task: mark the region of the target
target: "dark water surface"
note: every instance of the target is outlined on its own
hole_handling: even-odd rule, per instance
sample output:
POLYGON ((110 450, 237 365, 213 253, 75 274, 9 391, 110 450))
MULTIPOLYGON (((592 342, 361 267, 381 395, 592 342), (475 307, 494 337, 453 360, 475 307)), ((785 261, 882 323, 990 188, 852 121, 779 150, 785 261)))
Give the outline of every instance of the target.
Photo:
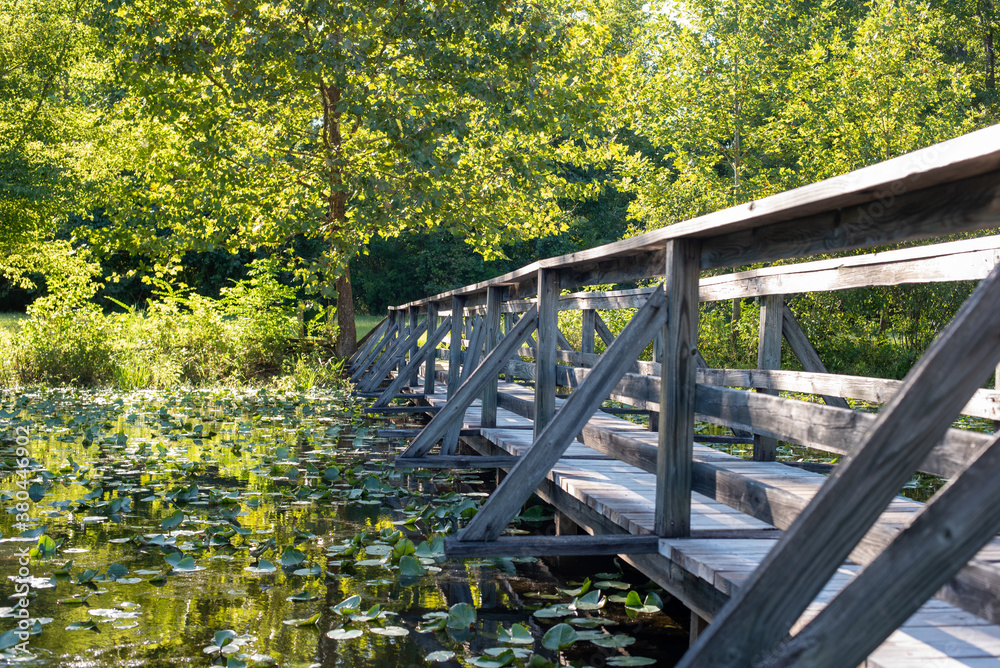
MULTIPOLYGON (((635 603, 656 604, 644 578, 608 558, 553 562, 532 559, 446 561, 441 554, 441 537, 461 526, 491 489, 492 474, 394 471, 390 458, 404 444, 374 437, 375 425, 347 395, 252 392, 95 393, 75 391, 48 391, 24 395, 4 394, 0 416, 3 467, 0 471, 0 596, 0 660, 26 665, 97 667, 207 665, 349 666, 470 665, 672 665, 685 649, 687 634, 669 615, 635 603), (19 600, 24 600, 31 619, 26 655, 14 646, 19 600), (19 571, 18 551, 41 548, 25 571, 19 571), (546 632, 569 620, 576 636, 546 632), (28 599, 7 598, 30 588, 28 599), (17 461, 27 451, 30 462, 17 461)), ((537 530, 544 525, 524 520, 520 529, 537 530)), ((680 618, 683 610, 667 601, 668 612, 680 618)))

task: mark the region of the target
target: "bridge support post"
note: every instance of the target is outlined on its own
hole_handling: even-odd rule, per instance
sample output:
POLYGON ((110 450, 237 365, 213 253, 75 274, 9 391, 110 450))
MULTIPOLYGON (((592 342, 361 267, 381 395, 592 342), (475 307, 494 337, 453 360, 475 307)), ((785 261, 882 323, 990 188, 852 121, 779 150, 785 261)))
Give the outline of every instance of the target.
MULTIPOLYGON (((501 309, 505 287, 499 286, 489 286, 487 290, 487 310, 485 322, 485 350, 487 354, 496 347, 500 339, 501 309)), ((497 423, 497 391, 498 387, 497 374, 488 381, 483 393, 481 413, 481 427, 495 427, 497 423)))
POLYGON ((535 353, 536 371, 535 396, 534 436, 535 440, 552 418, 555 410, 556 376, 556 359, 558 336, 558 302, 560 291, 560 283, 558 271, 550 269, 539 269, 538 274, 538 319, 537 342, 535 353))
POLYGON ((666 242, 665 290, 668 304, 666 324, 663 330, 663 355, 661 361, 661 383, 655 516, 655 532, 662 537, 684 537, 690 535, 690 518, 692 479, 699 306, 700 244, 697 240, 679 239, 666 242))
MULTIPOLYGON (((424 395, 432 395, 435 391, 435 380, 436 362, 437 358, 436 351, 432 351, 426 362, 425 372, 424 395)), ((436 302, 429 302, 427 305, 427 329, 428 333, 432 332, 438 329, 438 306, 436 302)), ((431 339, 429 337, 426 345, 431 345, 431 339)), ((438 341, 434 343, 432 347, 436 349, 438 341)))
MULTIPOLYGON (((409 327, 412 331, 417 327, 419 316, 419 307, 408 307, 408 315, 409 327)), ((413 386, 417 384, 418 376, 418 368, 413 368, 405 384, 413 386)), ((413 340, 408 352, 410 360, 415 356, 419 348, 418 342, 419 336, 413 340)), ((430 328, 431 324, 428 318, 427 323, 428 331, 432 331, 430 328)))
MULTIPOLYGON (((783 295, 768 295, 761 297, 760 312, 757 369, 779 370, 781 366, 781 356, 783 295)), ((753 461, 774 461, 776 457, 776 448, 777 440, 772 437, 754 434, 753 453, 753 461)), ((774 395, 778 395, 778 391, 761 388, 757 388, 756 392, 774 395)))
POLYGON ((581 353, 588 354, 592 354, 595 352, 596 330, 596 311, 592 309, 586 309, 581 312, 582 317, 581 330, 581 353))

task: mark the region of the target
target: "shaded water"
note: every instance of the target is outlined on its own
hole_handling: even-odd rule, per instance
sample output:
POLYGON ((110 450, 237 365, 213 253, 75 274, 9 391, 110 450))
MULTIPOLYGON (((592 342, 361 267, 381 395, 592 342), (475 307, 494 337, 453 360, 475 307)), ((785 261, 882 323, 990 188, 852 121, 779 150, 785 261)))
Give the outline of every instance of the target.
POLYGON ((26 665, 67 666, 183 665, 384 666, 425 665, 429 656, 445 665, 503 666, 551 663, 583 665, 671 665, 686 648, 686 633, 656 606, 634 573, 621 573, 612 559, 553 565, 533 558, 447 562, 441 553, 441 536, 462 526, 490 489, 477 473, 395 472, 391 454, 402 445, 375 438, 373 424, 347 396, 225 392, 112 394, 56 391, 5 397, 0 416, 3 470, 0 474, 0 574, 3 599, 30 589, 29 598, 9 598, 11 607, 0 610, 0 657, 26 665), (26 655, 13 645, 20 600, 31 618, 26 655), (18 552, 34 548, 27 570, 19 573, 18 552), (560 627, 563 643, 550 630, 566 620, 572 622, 573 636, 560 627), (568 578, 591 579, 582 588, 568 578))

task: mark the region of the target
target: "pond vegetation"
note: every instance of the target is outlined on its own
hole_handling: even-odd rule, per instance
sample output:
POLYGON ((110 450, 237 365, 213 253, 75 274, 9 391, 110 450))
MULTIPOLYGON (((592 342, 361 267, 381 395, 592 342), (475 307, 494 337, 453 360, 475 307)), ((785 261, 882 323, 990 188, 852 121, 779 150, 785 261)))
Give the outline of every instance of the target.
MULTIPOLYGON (((67 666, 173 665, 352 666, 443 665, 506 666, 671 664, 686 649, 687 633, 666 614, 659 590, 616 560, 589 561, 580 569, 565 559, 558 578, 544 561, 532 558, 449 561, 443 558, 443 538, 474 514, 492 484, 492 473, 399 471, 392 466, 393 453, 405 444, 377 437, 378 422, 361 415, 360 405, 342 391, 225 390, 114 392, 65 389, 3 394, 0 409, 0 499, 6 512, 0 516, 0 561, 7 576, 0 585, 7 607, 0 609, 0 647, 6 660, 24 665, 67 666), (17 562, 27 552, 26 570, 17 562)), ((538 505, 522 513, 518 531, 543 531, 549 512, 538 505)))

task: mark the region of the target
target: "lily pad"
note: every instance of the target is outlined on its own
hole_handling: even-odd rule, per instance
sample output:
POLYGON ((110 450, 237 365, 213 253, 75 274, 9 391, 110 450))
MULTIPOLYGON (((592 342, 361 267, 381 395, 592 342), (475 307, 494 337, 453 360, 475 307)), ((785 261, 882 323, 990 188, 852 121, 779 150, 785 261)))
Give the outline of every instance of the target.
POLYGON ((327 632, 326 636, 335 640, 347 640, 362 637, 363 633, 360 629, 350 629, 338 628, 327 632))

